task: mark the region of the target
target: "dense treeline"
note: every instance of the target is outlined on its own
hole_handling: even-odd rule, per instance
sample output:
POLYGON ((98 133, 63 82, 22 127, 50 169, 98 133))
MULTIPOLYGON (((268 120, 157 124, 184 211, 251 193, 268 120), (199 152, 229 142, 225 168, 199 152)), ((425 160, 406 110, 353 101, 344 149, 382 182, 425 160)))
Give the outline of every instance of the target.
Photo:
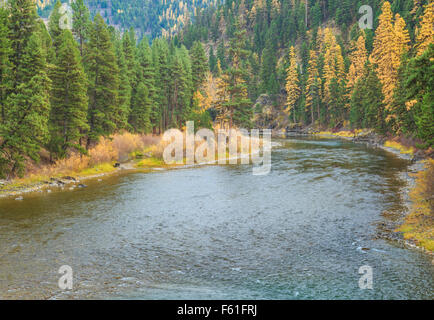
POLYGON ((108 27, 99 13, 91 22, 90 14, 82 0, 78 0, 73 4, 74 14, 73 30, 63 29, 59 25, 61 3, 57 2, 52 11, 47 28, 37 14, 33 0, 11 0, 7 7, 0 9, 0 176, 6 177, 23 172, 27 159, 39 160, 41 148, 49 151, 52 161, 65 157, 71 152, 85 152, 103 136, 107 136, 122 130, 138 133, 159 133, 170 127, 183 128, 187 119, 197 121, 202 126, 211 127, 211 119, 208 112, 199 109, 198 99, 208 68, 208 61, 202 45, 198 42, 189 51, 183 46, 162 38, 154 40, 151 47, 146 37, 138 43, 133 30, 121 34, 112 27, 108 27))
MULTIPOLYGON (((390 3, 382 0, 359 1, 355 0, 227 0, 224 5, 201 12, 194 23, 187 25, 177 39, 188 48, 196 41, 203 41, 209 49, 209 65, 218 82, 233 74, 234 68, 245 70, 237 83, 243 83, 248 98, 254 102, 260 94, 268 94, 273 97, 277 108, 286 112, 286 116, 293 122, 331 127, 376 128, 380 133, 402 134, 422 140, 425 148, 434 144, 434 62, 434 17, 432 1, 414 0, 401 0, 390 3), (373 29, 360 30, 358 8, 367 4, 373 8, 373 29), (245 39, 243 43, 244 57, 239 61, 230 53, 231 41, 240 30, 244 30, 245 39)), ((230 111, 224 101, 216 101, 217 116, 231 122, 230 111)), ((221 85, 220 93, 232 85, 221 85)))

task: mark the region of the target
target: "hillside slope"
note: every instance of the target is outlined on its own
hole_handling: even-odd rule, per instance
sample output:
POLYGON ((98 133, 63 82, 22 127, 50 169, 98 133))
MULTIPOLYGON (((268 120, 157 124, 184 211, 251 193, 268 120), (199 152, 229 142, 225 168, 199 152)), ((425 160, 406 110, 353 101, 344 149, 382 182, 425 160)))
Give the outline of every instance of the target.
MULTIPOLYGON (((234 59, 239 60, 235 48, 246 57, 235 63, 241 77, 235 82, 225 81, 228 86, 242 83, 252 104, 256 104, 255 110, 262 124, 266 110, 269 126, 274 127, 292 122, 319 127, 345 128, 375 128, 381 133, 402 134, 432 144, 434 115, 432 95, 424 95, 432 85, 432 50, 426 50, 434 41, 432 0, 397 0, 389 2, 381 0, 370 0, 362 2, 357 0, 227 0, 224 5, 206 10, 198 15, 194 23, 187 24, 180 37, 188 49, 196 40, 206 45, 211 71, 217 76, 228 77, 233 80, 234 59), (358 21, 363 16, 359 12, 360 5, 369 5, 372 9, 372 29, 360 29, 358 21), (411 82, 415 77, 424 80, 419 83, 411 82)), ((222 107, 232 97, 222 97, 222 107)))
MULTIPOLYGON (((163 35, 171 35, 177 32, 189 21, 194 18, 198 11, 212 5, 216 5, 218 0, 186 0, 182 1, 172 0, 84 0, 93 17, 98 12, 105 19, 107 24, 117 27, 119 29, 130 29, 132 26, 140 37, 145 34, 150 38, 154 38, 163 35)), ((35 0, 38 6, 38 12, 44 18, 48 18, 51 11, 56 0, 35 0)), ((62 4, 69 1, 61 0, 62 4)))

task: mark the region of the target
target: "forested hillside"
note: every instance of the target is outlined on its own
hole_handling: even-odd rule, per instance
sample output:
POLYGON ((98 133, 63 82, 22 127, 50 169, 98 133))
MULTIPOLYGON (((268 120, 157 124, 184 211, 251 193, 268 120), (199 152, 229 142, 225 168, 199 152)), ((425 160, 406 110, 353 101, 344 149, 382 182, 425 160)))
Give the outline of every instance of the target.
POLYGON ((177 46, 163 38, 155 39, 150 47, 149 40, 145 37, 138 43, 134 30, 122 34, 113 27, 109 27, 98 13, 92 21, 88 10, 82 0, 78 0, 73 4, 74 21, 72 31, 59 28, 61 3, 56 2, 47 27, 38 17, 33 0, 13 0, 5 7, 0 9, 0 171, 2 178, 24 173, 28 160, 39 161, 41 149, 48 151, 52 162, 76 152, 84 153, 102 137, 124 130, 136 133, 159 133, 170 127, 182 127, 187 119, 196 121, 198 126, 208 127, 212 125, 209 113, 200 110, 198 89, 205 78, 208 68, 208 61, 203 48, 199 42, 188 51, 184 46, 177 46))
POLYGON ((181 35, 182 41, 188 48, 196 41, 200 41, 207 46, 210 68, 219 81, 218 100, 215 104, 219 118, 242 125, 248 124, 237 120, 234 111, 238 110, 231 101, 244 101, 248 106, 262 94, 266 94, 273 101, 277 113, 281 111, 280 123, 287 119, 300 123, 333 128, 347 127, 358 128, 376 128, 380 133, 401 134, 420 139, 426 147, 434 143, 434 111, 433 88, 434 74, 433 55, 434 29, 432 1, 412 0, 383 1, 379 0, 360 1, 352 0, 243 0, 239 1, 227 0, 223 6, 207 10, 199 15, 194 23, 187 26, 181 35), (358 12, 360 6, 367 4, 373 8, 373 29, 360 30, 358 21, 361 16, 358 12), (234 51, 234 44, 239 48, 234 51))
POLYGON ((83 0, 73 2, 73 30, 60 29, 60 2, 55 3, 47 26, 38 16, 34 0, 10 0, 5 7, 0 8, 0 175, 5 178, 24 173, 28 162, 39 160, 43 149, 52 162, 75 153, 85 153, 102 138, 124 131, 140 134, 152 133, 159 134, 169 128, 183 128, 188 120, 195 121, 195 127, 225 126, 250 128, 256 126, 254 117, 263 112, 255 104, 257 97, 265 93, 273 103, 282 124, 290 122, 327 127, 373 128, 382 134, 403 135, 416 140, 421 148, 433 146, 433 84, 434 78, 433 5, 415 1, 395 1, 392 6, 387 2, 371 1, 376 16, 374 30, 358 30, 356 1, 309 1, 306 15, 306 3, 294 0, 227 1, 224 5, 197 13, 194 23, 190 23, 178 34, 154 39, 151 44, 146 36, 139 40, 134 29, 122 33, 97 13, 93 19, 83 0))
MULTIPOLYGON (((186 0, 182 1, 168 0, 84 0, 85 4, 90 10, 92 17, 98 13, 102 16, 106 23, 122 30, 134 28, 137 34, 140 38, 145 35, 151 38, 157 37, 162 35, 167 36, 172 35, 179 31, 185 24, 192 20, 200 10, 217 4, 219 0, 186 0)), ((35 0, 38 7, 38 12, 43 18, 48 18, 57 0, 35 0)), ((61 0, 62 3, 73 2, 68 0, 61 0)))

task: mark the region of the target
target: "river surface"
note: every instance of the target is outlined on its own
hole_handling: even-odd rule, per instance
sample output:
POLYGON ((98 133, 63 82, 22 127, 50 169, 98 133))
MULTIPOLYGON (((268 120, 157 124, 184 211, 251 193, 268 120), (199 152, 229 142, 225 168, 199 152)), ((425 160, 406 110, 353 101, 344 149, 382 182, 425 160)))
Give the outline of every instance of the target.
POLYGON ((253 176, 251 165, 208 166, 175 170, 118 174, 99 181, 87 181, 88 188, 71 191, 24 195, 24 202, 0 198, 0 298, 51 299, 89 298, 140 299, 434 299, 434 267, 429 256, 417 250, 406 249, 397 242, 387 241, 379 237, 379 225, 386 223, 405 209, 400 189, 406 185, 401 173, 407 169, 408 162, 388 153, 343 141, 311 138, 301 139, 277 139, 280 146, 273 148, 271 174, 264 176, 253 176), (73 290, 65 291, 58 288, 59 267, 67 264, 73 269, 73 290), (366 265, 373 268, 373 290, 360 290, 359 285, 359 268, 366 265))

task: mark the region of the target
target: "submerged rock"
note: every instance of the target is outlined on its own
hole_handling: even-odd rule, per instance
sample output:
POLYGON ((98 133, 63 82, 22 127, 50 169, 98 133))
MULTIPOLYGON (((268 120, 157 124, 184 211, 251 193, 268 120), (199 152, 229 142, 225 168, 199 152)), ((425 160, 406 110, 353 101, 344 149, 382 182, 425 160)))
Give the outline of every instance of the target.
POLYGON ((61 178, 64 180, 71 181, 75 181, 77 180, 73 177, 69 176, 66 176, 61 178))

